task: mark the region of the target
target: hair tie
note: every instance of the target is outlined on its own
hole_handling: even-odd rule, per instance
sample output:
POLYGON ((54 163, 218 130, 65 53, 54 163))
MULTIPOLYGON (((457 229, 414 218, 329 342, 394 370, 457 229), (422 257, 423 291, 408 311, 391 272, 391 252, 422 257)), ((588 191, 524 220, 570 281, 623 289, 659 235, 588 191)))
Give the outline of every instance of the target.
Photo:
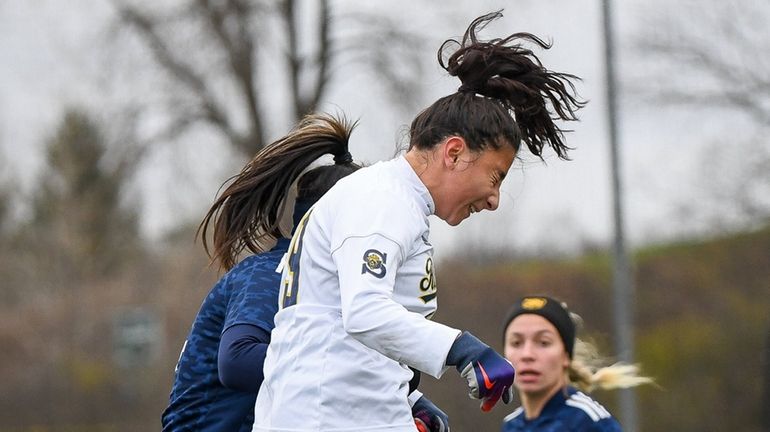
POLYGON ((464 83, 458 88, 457 92, 462 93, 470 93, 479 94, 479 93, 481 89, 477 86, 464 83))
POLYGON ((476 88, 476 87, 464 84, 458 88, 457 92, 460 93, 468 93, 480 98, 486 98, 488 97, 480 93, 480 89, 476 88))
POLYGON ((335 164, 339 165, 348 164, 354 161, 353 160, 351 153, 348 151, 343 152, 345 153, 335 155, 333 159, 335 164))

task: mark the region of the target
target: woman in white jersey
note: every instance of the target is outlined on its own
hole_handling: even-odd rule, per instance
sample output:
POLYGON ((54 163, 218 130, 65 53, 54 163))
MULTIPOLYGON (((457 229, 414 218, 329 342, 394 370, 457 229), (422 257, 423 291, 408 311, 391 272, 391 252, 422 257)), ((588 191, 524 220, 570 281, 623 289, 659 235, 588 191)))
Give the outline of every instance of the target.
POLYGON ((489 411, 498 400, 511 401, 514 371, 509 362, 473 335, 429 320, 436 310, 437 285, 429 235, 429 215, 434 215, 453 226, 476 212, 498 208, 499 189, 523 141, 531 153, 539 156, 546 145, 566 160, 568 148, 551 116, 575 121, 575 112, 583 103, 575 98, 571 75, 548 71, 522 42, 545 48, 550 46, 531 34, 519 33, 500 39, 480 41, 476 32, 501 14, 497 11, 474 20, 460 41, 448 40, 439 49, 439 62, 450 74, 462 80, 458 92, 442 98, 421 112, 411 123, 409 148, 405 155, 367 167, 341 180, 306 213, 296 230, 284 262, 279 305, 264 368, 264 380, 255 405, 254 431, 415 431, 408 385, 415 369, 439 378, 451 365, 468 381, 471 397, 481 399, 483 411, 489 411))

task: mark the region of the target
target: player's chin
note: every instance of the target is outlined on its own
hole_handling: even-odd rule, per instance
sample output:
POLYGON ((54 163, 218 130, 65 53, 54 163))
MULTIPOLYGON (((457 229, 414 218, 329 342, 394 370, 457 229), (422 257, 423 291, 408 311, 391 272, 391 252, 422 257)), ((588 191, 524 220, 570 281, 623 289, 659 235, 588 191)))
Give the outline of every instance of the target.
POLYGON ((467 216, 463 217, 457 216, 453 216, 455 217, 448 218, 445 220, 448 225, 452 226, 456 226, 460 224, 463 220, 467 219, 467 216))
POLYGON ((445 220, 450 226, 456 226, 465 220, 470 218, 471 213, 466 211, 458 211, 445 220))
POLYGON ((515 384, 516 390, 529 395, 538 395, 544 392, 544 387, 540 382, 535 381, 533 382, 516 382, 515 384))

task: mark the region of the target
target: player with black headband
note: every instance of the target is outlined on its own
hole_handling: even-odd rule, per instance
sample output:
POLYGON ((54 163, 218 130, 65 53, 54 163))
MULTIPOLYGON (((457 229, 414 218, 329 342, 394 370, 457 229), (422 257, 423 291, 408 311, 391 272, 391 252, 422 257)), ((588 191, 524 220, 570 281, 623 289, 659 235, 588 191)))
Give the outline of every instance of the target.
POLYGON ((555 432, 559 431, 594 432, 615 432, 621 430, 620 424, 603 406, 588 395, 594 388, 610 389, 621 387, 629 387, 651 382, 650 378, 637 376, 637 366, 620 364, 600 368, 596 349, 588 343, 576 338, 576 323, 580 322, 580 317, 569 311, 564 303, 547 296, 528 296, 516 302, 504 321, 504 354, 517 371, 514 383, 522 405, 504 419, 502 432, 555 432))
MULTIPOLYGON (((550 47, 532 34, 520 33, 487 41, 479 39, 477 32, 502 14, 497 12, 474 19, 460 41, 448 40, 439 49, 439 62, 450 75, 461 78, 460 90, 438 100, 421 112, 411 123, 409 148, 403 156, 363 168, 338 182, 303 218, 294 234, 283 268, 279 310, 265 362, 265 377, 256 402, 254 431, 324 431, 415 432, 408 382, 414 377, 411 368, 438 378, 452 366, 467 380, 471 397, 481 400, 482 411, 489 411, 500 399, 511 401, 514 370, 509 362, 471 334, 429 320, 437 309, 438 286, 431 242, 429 217, 433 214, 453 227, 479 211, 497 209, 500 199, 500 187, 523 143, 538 157, 547 145, 566 160, 568 148, 553 117, 571 121, 582 103, 574 96, 573 76, 545 69, 527 45, 550 47)), ((433 432, 449 429, 433 415, 424 417, 433 432)))

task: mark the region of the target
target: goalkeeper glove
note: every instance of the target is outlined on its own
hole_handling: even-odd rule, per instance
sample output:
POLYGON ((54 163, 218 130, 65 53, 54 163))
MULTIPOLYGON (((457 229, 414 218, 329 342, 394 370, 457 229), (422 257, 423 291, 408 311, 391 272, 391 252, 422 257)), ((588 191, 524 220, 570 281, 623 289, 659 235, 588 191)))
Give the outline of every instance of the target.
POLYGON ((463 332, 454 342, 447 356, 446 364, 455 367, 468 382, 469 388, 469 397, 482 400, 481 411, 489 412, 501 398, 507 405, 513 398, 513 391, 512 386, 515 372, 513 366, 505 359, 488 346, 468 332, 463 332))
POLYGON ((412 415, 419 430, 426 432, 449 432, 448 416, 442 411, 426 397, 422 396, 416 401, 412 407, 412 415))

